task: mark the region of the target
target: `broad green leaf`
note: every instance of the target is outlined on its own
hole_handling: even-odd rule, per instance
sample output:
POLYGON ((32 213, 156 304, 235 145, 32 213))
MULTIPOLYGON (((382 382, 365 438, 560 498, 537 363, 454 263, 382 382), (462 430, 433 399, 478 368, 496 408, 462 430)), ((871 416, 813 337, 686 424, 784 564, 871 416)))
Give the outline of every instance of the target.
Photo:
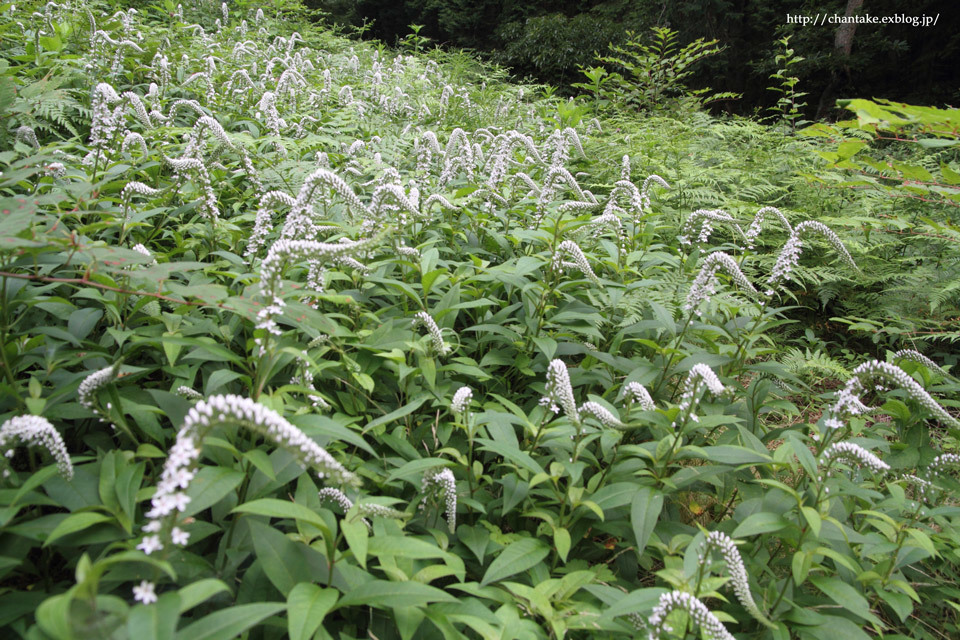
POLYGON ((339 594, 335 589, 323 588, 311 583, 299 583, 289 593, 287 601, 288 633, 291 640, 309 640, 320 626, 325 616, 335 604, 338 598, 339 594))
POLYGON ((838 578, 823 576, 812 576, 808 580, 824 593, 832 600, 851 613, 865 620, 882 627, 883 623, 872 613, 867 599, 852 586, 838 578))
POLYGON ((393 608, 425 605, 432 602, 456 602, 456 598, 437 588, 422 583, 409 581, 395 582, 380 580, 372 580, 363 584, 344 595, 336 605, 336 609, 357 605, 364 605, 379 608, 393 608))
POLYGON ((790 523, 782 517, 774 513, 768 512, 759 512, 748 517, 738 525, 731 535, 734 538, 742 538, 760 534, 778 531, 791 525, 790 523))
POLYGON ((69 515, 66 519, 62 520, 50 533, 42 545, 45 547, 62 537, 84 530, 92 526, 106 522, 114 521, 112 517, 96 512, 81 512, 69 515))
POLYGON ((229 589, 225 583, 218 579, 211 578, 203 579, 181 588, 178 592, 180 603, 180 607, 179 611, 181 614, 202 603, 214 596, 220 593, 230 593, 229 589))
POLYGON ((159 596, 158 602, 150 605, 138 605, 131 608, 127 621, 127 633, 129 638, 139 640, 172 640, 176 634, 176 629, 180 614, 180 598, 176 592, 168 592, 159 596))
POLYGON ((632 500, 631 509, 631 523, 635 537, 637 554, 642 555, 653 532, 660 515, 664 501, 662 493, 650 487, 642 487, 637 491, 632 500))
POLYGON ((186 492, 191 499, 183 515, 188 516, 194 515, 216 504, 243 482, 244 475, 242 472, 220 467, 202 467, 191 482, 186 492))
POLYGON ((345 538, 348 546, 357 562, 362 568, 366 569, 366 559, 368 554, 369 538, 369 533, 367 525, 359 518, 355 519, 345 518, 340 521, 339 527, 345 538))
POLYGON ((319 555, 318 552, 301 543, 295 542, 272 527, 256 520, 246 520, 251 532, 254 549, 264 572, 272 584, 286 597, 296 584, 303 582, 311 582, 316 577, 311 568, 310 554, 319 555))
POLYGON ((278 613, 286 608, 286 603, 270 602, 259 602, 255 603, 240 605, 217 611, 182 629, 177 635, 177 640, 233 640, 252 627, 270 616, 278 613))
POLYGON ((571 547, 571 537, 569 532, 566 528, 554 528, 553 536, 555 548, 560 558, 565 563, 571 547))
POLYGON ((538 539, 528 538, 509 544, 491 563, 481 581, 481 586, 485 586, 524 571, 531 568, 540 562, 548 555, 550 550, 548 546, 538 539))

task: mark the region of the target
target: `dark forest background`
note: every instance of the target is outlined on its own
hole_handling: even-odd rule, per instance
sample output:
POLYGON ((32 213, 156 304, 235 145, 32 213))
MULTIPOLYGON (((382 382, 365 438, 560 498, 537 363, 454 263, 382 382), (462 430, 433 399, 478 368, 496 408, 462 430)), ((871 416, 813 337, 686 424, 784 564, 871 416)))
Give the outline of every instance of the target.
POLYGON ((607 53, 611 44, 622 44, 631 30, 643 37, 654 25, 678 30, 681 45, 699 38, 718 40, 724 51, 699 63, 688 85, 743 94, 739 100, 719 103, 714 107, 746 115, 759 112, 777 101, 777 95, 768 90, 779 39, 790 35, 790 45, 804 60, 790 70, 806 93, 805 118, 834 116, 835 100, 841 97, 879 97, 916 104, 956 105, 960 100, 960 8, 955 0, 822 0, 815 2, 796 0, 773 2, 766 0, 634 0, 521 2, 517 0, 307 0, 307 4, 329 13, 332 20, 344 25, 369 25, 363 34, 392 44, 411 34, 410 24, 424 25, 419 34, 444 47, 471 49, 508 68, 517 77, 554 85, 563 92, 573 93, 572 83, 585 81, 579 68, 596 64, 595 55, 607 53), (936 26, 917 27, 907 24, 859 25, 842 31, 837 25, 815 26, 788 23, 787 15, 813 16, 826 12, 831 15, 916 16, 939 16, 936 26))

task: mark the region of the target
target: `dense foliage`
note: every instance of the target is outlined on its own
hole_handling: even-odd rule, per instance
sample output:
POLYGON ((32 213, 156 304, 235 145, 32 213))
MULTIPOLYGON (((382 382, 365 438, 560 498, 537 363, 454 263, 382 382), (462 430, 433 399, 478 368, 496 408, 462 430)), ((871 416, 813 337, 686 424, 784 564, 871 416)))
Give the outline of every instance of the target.
POLYGON ((399 50, 348 40, 303 21, 299 5, 172 4, 133 11, 86 3, 0 5, 0 343, 0 625, 5 637, 41 638, 589 638, 950 638, 960 634, 957 381, 955 377, 959 281, 957 112, 866 101, 848 103, 857 119, 795 132, 788 108, 777 125, 711 117, 693 107, 643 118, 596 93, 580 102, 552 99, 542 88, 507 84, 500 73, 460 54, 424 53, 416 37, 399 50))
POLYGON ((621 46, 627 41, 626 30, 647 34, 654 27, 675 29, 684 45, 700 38, 719 41, 723 52, 696 69, 691 85, 743 95, 742 99, 720 103, 715 107, 742 114, 753 114, 777 101, 768 90, 767 76, 775 70, 776 40, 789 36, 803 61, 795 71, 811 98, 803 113, 809 118, 832 114, 835 99, 853 96, 883 96, 898 100, 927 104, 957 104, 958 68, 955 62, 960 51, 960 16, 946 0, 918 0, 907 6, 895 0, 679 0, 671 3, 642 0, 545 0, 537 2, 516 2, 512 0, 305 0, 308 5, 322 9, 342 24, 368 27, 370 35, 391 43, 407 36, 411 24, 423 25, 422 34, 445 46, 473 48, 513 70, 516 75, 567 87, 582 79, 577 70, 595 65, 595 55, 609 55, 608 45, 621 46), (850 9, 853 16, 887 18, 884 24, 859 23, 850 34, 851 50, 838 43, 839 23, 810 24, 816 16, 845 16, 850 9))

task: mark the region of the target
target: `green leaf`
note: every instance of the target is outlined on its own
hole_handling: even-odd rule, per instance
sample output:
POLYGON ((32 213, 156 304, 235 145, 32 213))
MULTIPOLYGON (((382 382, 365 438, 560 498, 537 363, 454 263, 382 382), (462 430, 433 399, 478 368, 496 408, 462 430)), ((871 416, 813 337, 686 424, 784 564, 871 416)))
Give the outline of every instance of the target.
POLYGON ((366 560, 368 552, 369 534, 367 525, 361 519, 352 519, 345 518, 340 521, 340 531, 343 533, 349 548, 353 553, 355 559, 362 568, 366 569, 366 560))
POLYGON ((733 445, 721 445, 717 446, 708 446, 700 449, 705 454, 705 458, 711 462, 716 463, 734 465, 741 465, 746 464, 753 465, 769 463, 773 461, 771 457, 744 447, 733 445))
POLYGON ((43 544, 44 547, 48 546, 61 537, 84 530, 92 526, 106 522, 113 521, 112 517, 100 513, 92 512, 82 512, 72 514, 60 522, 50 533, 43 544))
POLYGON ((631 507, 631 523, 635 537, 637 554, 642 555, 652 534, 660 515, 664 500, 663 494, 650 487, 642 487, 633 497, 631 507))
POLYGON ((569 532, 567 529, 558 527, 554 529, 553 535, 554 543, 558 555, 563 562, 566 562, 571 546, 571 537, 569 532))
POLYGON ((290 640, 309 640, 320 626, 325 616, 335 604, 338 598, 339 594, 335 589, 323 588, 311 583, 299 583, 291 590, 287 600, 288 631, 290 640))
POLYGON ((257 603, 240 605, 214 612, 181 630, 177 635, 178 640, 233 640, 245 631, 270 616, 280 612, 286 608, 286 603, 270 602, 259 602, 257 603))
POLYGON ((539 563, 548 555, 550 550, 548 546, 538 539, 527 538, 508 545, 493 561, 488 568, 480 584, 485 586, 529 569, 539 563))
POLYGON ((415 559, 442 558, 447 556, 447 553, 435 545, 420 539, 404 536, 377 535, 369 539, 369 554, 375 556, 390 556, 415 559))
POLYGON ((790 526, 789 522, 777 514, 769 512, 759 512, 748 517, 738 525, 731 535, 732 538, 742 538, 760 534, 778 531, 790 526))
POLYGON ((831 599, 849 612, 883 628, 883 623, 872 613, 867 599, 862 595, 851 585, 838 578, 822 576, 812 576, 808 580, 831 599))
POLYGON ((295 542, 267 524, 248 519, 247 523, 250 528, 254 549, 264 572, 272 584, 286 597, 299 582, 312 582, 316 575, 311 571, 312 560, 309 555, 318 556, 318 552, 301 543, 295 542))
POLYGON ((191 499, 183 515, 188 516, 194 515, 216 504, 243 482, 244 473, 223 467, 202 467, 191 482, 186 492, 191 499))
POLYGON ((181 588, 178 592, 180 601, 179 608, 179 613, 183 613, 198 605, 216 595, 223 592, 230 593, 230 589, 225 583, 218 579, 210 578, 203 579, 181 588))
POLYGON ((129 638, 139 640, 172 640, 176 634, 176 629, 180 614, 180 598, 176 592, 168 592, 161 595, 156 603, 149 605, 138 605, 131 608, 127 621, 127 634, 129 638))
POLYGON ((57 640, 73 640, 74 636, 72 623, 70 617, 70 608, 76 586, 65 593, 48 598, 41 603, 35 613, 37 623, 43 631, 57 640))
POLYGON ((380 580, 372 580, 363 584, 344 595, 336 605, 337 609, 358 605, 365 605, 378 608, 389 608, 419 606, 434 602, 457 602, 456 598, 437 588, 422 583, 409 581, 395 582, 380 580))
POLYGON ((810 528, 815 538, 819 538, 822 524, 820 515, 813 507, 805 506, 801 508, 802 513, 810 528))

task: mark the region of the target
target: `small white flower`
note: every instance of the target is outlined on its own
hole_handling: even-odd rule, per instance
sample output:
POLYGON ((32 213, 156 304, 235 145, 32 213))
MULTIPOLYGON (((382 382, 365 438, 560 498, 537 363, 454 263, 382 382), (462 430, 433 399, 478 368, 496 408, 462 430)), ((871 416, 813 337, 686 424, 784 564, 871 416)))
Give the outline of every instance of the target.
POLYGON ((174 545, 185 546, 188 542, 190 535, 188 532, 184 531, 178 527, 173 527, 171 531, 171 540, 174 545))
MULTIPOLYGON (((73 466, 62 437, 53 425, 43 417, 30 415, 25 415, 8 419, 0 427, 0 449, 18 442, 31 446, 41 446, 47 449, 57 462, 58 471, 66 480, 71 480, 73 476, 73 466)), ((14 454, 14 450, 10 448, 6 450, 5 457, 10 459, 14 454)))
POLYGON ((444 343, 441 332, 438 326, 431 316, 426 311, 421 311, 416 313, 412 323, 414 329, 421 325, 425 327, 431 338, 434 348, 440 355, 444 355, 448 354, 450 350, 448 346, 444 343))
POLYGON ((134 599, 147 605, 157 602, 158 598, 155 592, 155 584, 144 579, 139 586, 134 586, 133 589, 134 599))
POLYGON ((546 396, 541 400, 541 404, 548 405, 555 414, 559 412, 558 404, 562 407, 566 415, 575 425, 579 426, 581 419, 576 404, 568 371, 564 362, 558 359, 553 359, 549 365, 547 371, 546 396))
POLYGON ((150 555, 153 551, 163 550, 163 544, 161 543, 159 535, 152 535, 144 537, 140 544, 138 544, 136 548, 142 550, 146 555, 150 555))
POLYGON ((473 392, 469 387, 463 386, 457 390, 453 397, 451 404, 451 408, 454 414, 461 418, 468 410, 473 397, 473 392))
POLYGON ((425 506, 429 491, 435 487, 437 492, 445 497, 445 508, 449 531, 453 533, 456 529, 456 514, 457 498, 455 478, 452 472, 449 468, 429 470, 424 474, 422 482, 422 491, 426 494, 420 504, 421 509, 425 506))

